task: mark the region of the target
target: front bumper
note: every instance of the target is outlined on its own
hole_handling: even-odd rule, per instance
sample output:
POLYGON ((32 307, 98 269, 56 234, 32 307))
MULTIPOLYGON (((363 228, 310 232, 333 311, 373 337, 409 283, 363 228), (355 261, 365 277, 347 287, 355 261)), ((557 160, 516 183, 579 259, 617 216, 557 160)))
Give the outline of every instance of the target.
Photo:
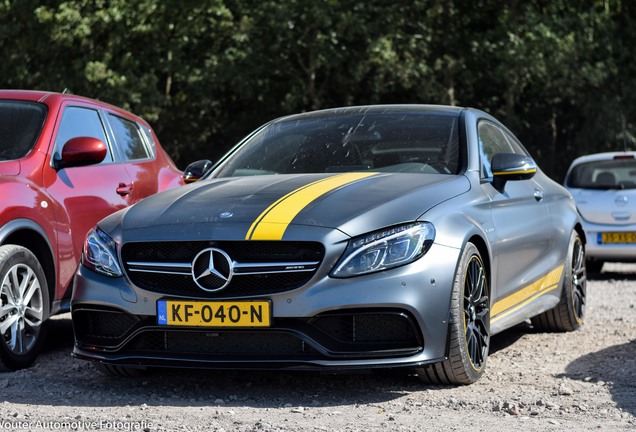
POLYGON ((391 367, 408 367, 441 361, 446 357, 451 292, 459 250, 434 244, 425 256, 410 265, 369 275, 344 279, 335 279, 318 273, 303 287, 290 291, 248 298, 270 300, 272 305, 272 326, 261 329, 188 328, 159 325, 157 319, 157 301, 161 299, 185 299, 134 287, 126 278, 107 278, 80 266, 76 275, 75 288, 71 307, 76 340, 73 354, 79 358, 120 365, 222 368, 260 368, 327 369, 331 370, 391 367))

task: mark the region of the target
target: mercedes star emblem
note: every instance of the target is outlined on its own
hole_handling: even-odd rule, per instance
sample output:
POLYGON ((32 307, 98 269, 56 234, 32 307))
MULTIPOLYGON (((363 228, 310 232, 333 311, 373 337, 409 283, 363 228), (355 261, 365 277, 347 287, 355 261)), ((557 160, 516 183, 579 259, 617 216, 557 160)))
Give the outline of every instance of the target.
POLYGON ((233 274, 232 267, 232 261, 228 254, 219 249, 213 248, 207 248, 197 254, 192 263, 192 276, 196 284, 202 289, 209 292, 218 291, 226 287, 230 283, 233 274))

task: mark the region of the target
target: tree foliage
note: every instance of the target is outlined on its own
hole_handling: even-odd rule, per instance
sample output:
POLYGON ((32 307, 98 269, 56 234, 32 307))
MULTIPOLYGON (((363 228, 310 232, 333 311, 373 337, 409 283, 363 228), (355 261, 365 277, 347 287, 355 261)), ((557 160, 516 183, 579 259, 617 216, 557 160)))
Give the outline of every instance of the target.
POLYGON ((137 112, 153 124, 163 144, 180 166, 198 158, 217 158, 244 135, 266 120, 285 114, 335 106, 380 103, 432 103, 479 107, 498 117, 516 133, 547 173, 559 180, 573 157, 590 152, 634 148, 636 141, 636 84, 632 78, 636 73, 632 52, 636 36, 636 3, 620 0, 475 0, 467 3, 456 0, 413 0, 409 2, 389 2, 378 0, 137 0, 0 0, 0 87, 65 90, 106 101, 137 112))

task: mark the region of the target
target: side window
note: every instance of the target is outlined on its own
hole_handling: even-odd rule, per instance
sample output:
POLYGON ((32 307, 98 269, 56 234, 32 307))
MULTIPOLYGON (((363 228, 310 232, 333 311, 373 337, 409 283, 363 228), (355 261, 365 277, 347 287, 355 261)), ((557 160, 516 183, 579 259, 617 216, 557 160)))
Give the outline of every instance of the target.
POLYGON ((104 128, 98 113, 96 110, 82 107, 70 106, 65 108, 55 141, 55 152, 57 156, 60 153, 65 143, 70 139, 83 136, 97 138, 106 144, 108 151, 103 163, 113 162, 113 157, 109 147, 104 128))
POLYGON ((481 121, 478 125, 479 147, 482 169, 482 177, 487 178, 492 177, 491 164, 492 157, 496 153, 514 153, 526 155, 527 154, 519 144, 515 140, 493 123, 486 121, 481 121))
POLYGON ((146 142, 149 143, 150 147, 150 151, 153 157, 156 156, 156 152, 155 143, 150 129, 142 126, 141 129, 146 138, 146 142))
POLYGON ((138 160, 151 158, 151 154, 148 149, 142 136, 142 132, 136 123, 113 114, 109 114, 109 119, 117 144, 119 147, 124 160, 138 160))

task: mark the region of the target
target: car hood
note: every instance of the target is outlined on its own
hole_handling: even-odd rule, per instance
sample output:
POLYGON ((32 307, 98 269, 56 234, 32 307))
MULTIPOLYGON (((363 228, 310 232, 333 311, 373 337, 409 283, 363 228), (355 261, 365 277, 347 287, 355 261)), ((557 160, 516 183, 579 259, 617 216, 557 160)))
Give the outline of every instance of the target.
POLYGON ((118 224, 127 241, 139 241, 156 238, 169 240, 173 239, 262 240, 281 240, 310 227, 336 229, 351 237, 389 226, 416 220, 433 206, 469 190, 471 185, 465 176, 448 175, 383 173, 346 173, 331 174, 273 175, 227 178, 204 181, 165 192, 148 198, 99 224, 107 230, 118 224))

